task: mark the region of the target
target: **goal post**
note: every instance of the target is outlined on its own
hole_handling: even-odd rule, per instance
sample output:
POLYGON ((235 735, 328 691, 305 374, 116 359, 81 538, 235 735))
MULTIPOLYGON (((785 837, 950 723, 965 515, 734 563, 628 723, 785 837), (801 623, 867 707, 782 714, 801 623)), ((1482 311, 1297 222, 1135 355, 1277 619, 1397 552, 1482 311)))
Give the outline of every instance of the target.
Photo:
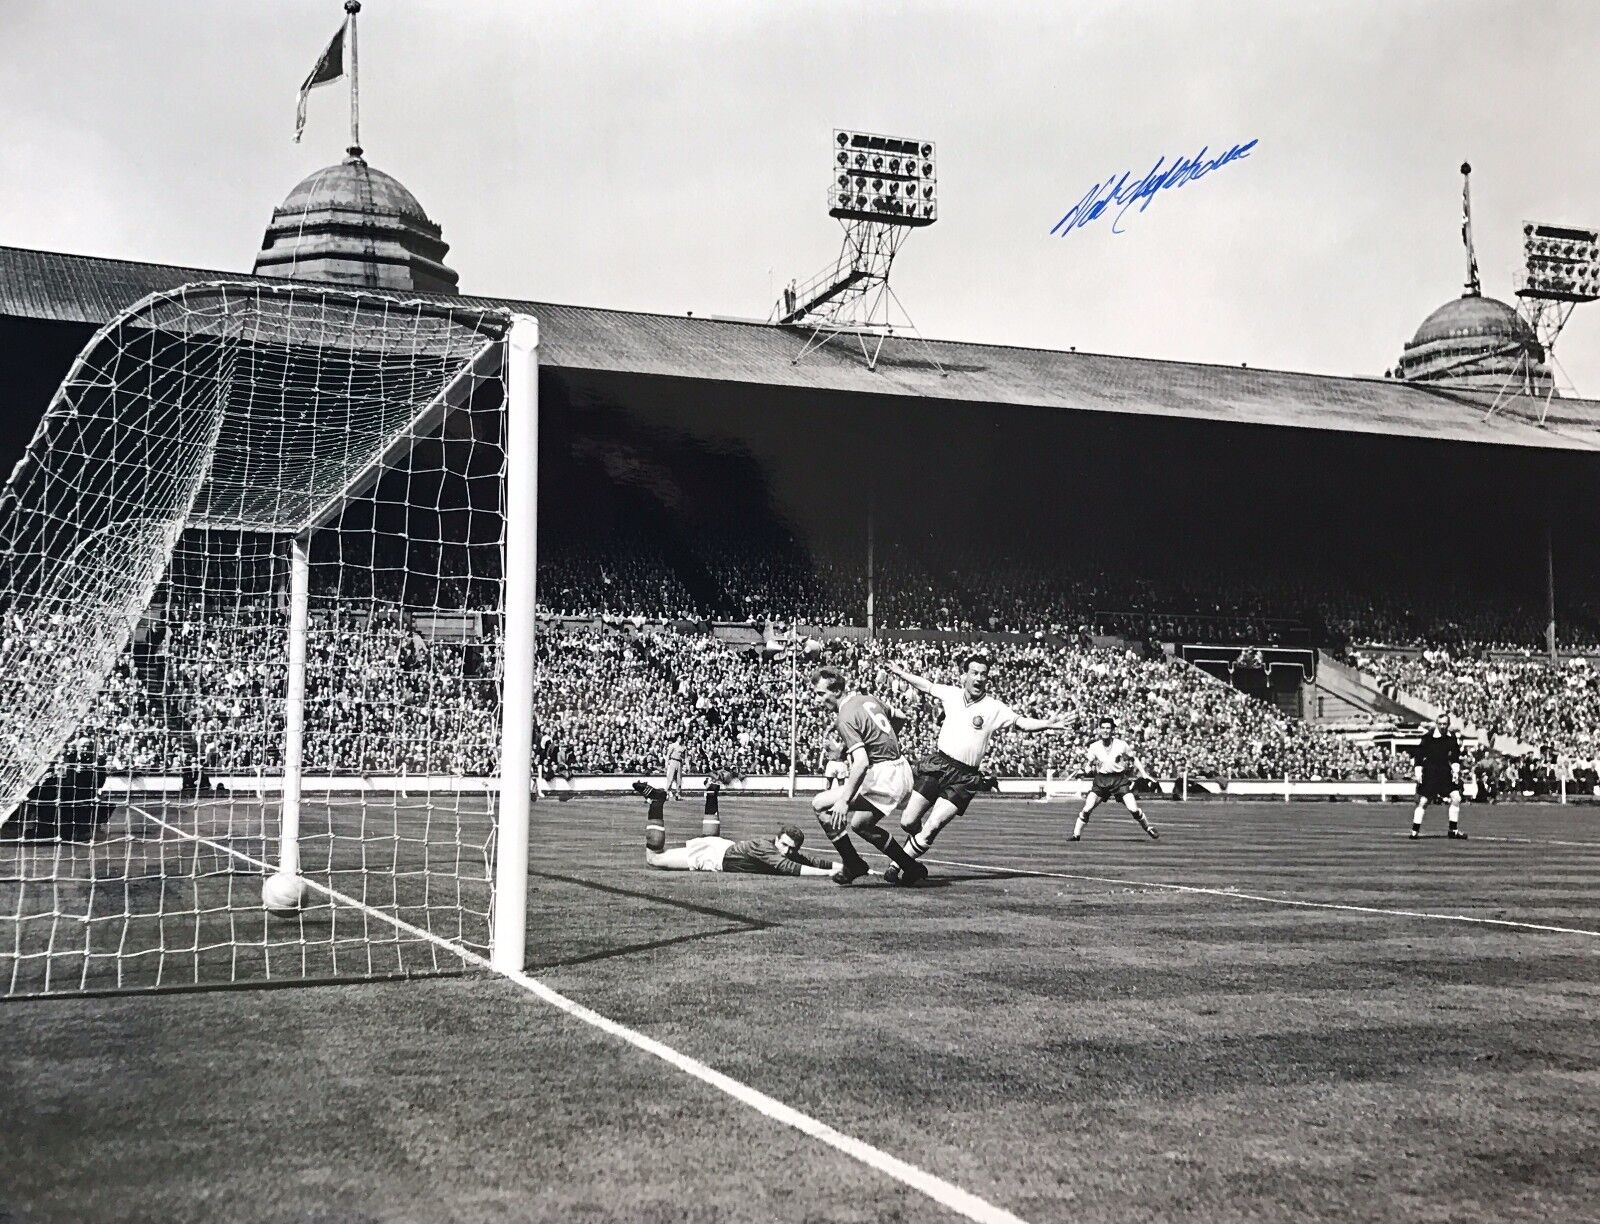
POLYGON ((412 300, 357 289, 213 281, 150 296, 99 331, 72 367, 0 496, 0 997, 74 991, 395 976, 455 970, 479 956, 508 971, 523 965, 530 795, 537 504, 537 321, 442 299, 412 300))
POLYGON ((491 925, 491 965, 501 973, 522 971, 525 958, 526 898, 532 785, 534 666, 536 607, 538 429, 538 321, 521 315, 514 318, 506 343, 506 508, 504 606, 505 623, 502 692, 500 796, 494 910, 491 925))
POLYGON ((309 538, 303 533, 293 537, 290 546, 287 649, 282 792, 280 818, 278 874, 298 880, 300 870, 299 833, 303 778, 304 708, 309 610, 309 538))
MULTIPOLYGON (((502 347, 505 408, 505 528, 503 666, 501 678, 501 760, 495 870, 495 899, 490 921, 490 960, 497 972, 520 972, 525 962, 526 899, 532 779, 533 662, 536 627, 538 412, 538 323, 529 316, 514 316, 502 347), (507 751, 520 743, 527 751, 507 751)), ((304 708, 309 596, 309 532, 296 535, 290 542, 288 647, 283 776, 277 875, 298 880, 300 869, 300 813, 302 793, 304 708)))

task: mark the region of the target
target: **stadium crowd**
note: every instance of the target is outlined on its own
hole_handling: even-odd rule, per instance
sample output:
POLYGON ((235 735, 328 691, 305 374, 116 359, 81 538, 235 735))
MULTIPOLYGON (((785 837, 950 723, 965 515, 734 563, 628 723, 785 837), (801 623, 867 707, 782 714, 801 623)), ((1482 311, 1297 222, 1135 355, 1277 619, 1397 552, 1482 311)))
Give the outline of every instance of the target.
POLYGON ((1358 665, 1384 683, 1443 708, 1490 735, 1506 735, 1534 749, 1540 757, 1558 761, 1591 763, 1600 758, 1600 673, 1582 656, 1557 665, 1528 653, 1511 655, 1430 648, 1417 655, 1358 649, 1353 656, 1358 665))
MULTIPOLYGON (((1536 647, 1544 641, 1545 613, 1539 594, 1523 597, 1451 583, 1341 574, 1330 568, 1313 582, 1289 570, 1173 558, 1165 568, 1147 559, 1135 573, 1115 558, 1018 558, 905 541, 880 548, 875 567, 875 614, 878 627, 951 631, 1118 635, 1142 639, 1335 645, 1357 643, 1399 647, 1536 647)), ((708 537, 681 542, 672 558, 639 540, 617 540, 581 547, 567 540, 540 555, 540 588, 542 604, 556 615, 697 622, 795 622, 812 626, 866 624, 865 558, 807 549, 791 538, 708 537)), ((1600 648, 1600 604, 1569 592, 1560 619, 1561 641, 1570 649, 1600 648)))
MULTIPOLYGON (((395 609, 360 612, 325 604, 313 613, 307 649, 303 763, 308 773, 479 775, 492 772, 496 761, 498 698, 488 644, 430 641, 409 627, 395 609)), ((165 618, 125 655, 97 700, 84 729, 101 745, 97 754, 110 772, 275 774, 283 764, 287 637, 285 616, 265 604, 229 607, 224 615, 198 606, 168 605, 165 618)))
MULTIPOLYGON (((1515 604, 1442 590, 1430 601, 1327 593, 1262 578, 1076 575, 1066 569, 949 554, 933 567, 906 549, 889 549, 877 567, 879 627, 1013 634, 987 642, 998 691, 1025 713, 1069 713, 1070 735, 999 738, 991 764, 1001 774, 1035 776, 1076 769, 1072 750, 1104 711, 1117 717, 1152 770, 1165 777, 1350 779, 1409 773, 1388 754, 1318 730, 1183 663, 1106 643, 1105 638, 1269 642, 1289 623, 1280 613, 1320 605, 1328 634, 1371 644, 1352 649, 1379 680, 1448 709, 1479 730, 1503 733, 1535 748, 1538 760, 1600 770, 1600 677, 1582 660, 1556 669, 1529 653, 1507 656, 1506 643, 1524 645, 1539 616, 1515 604), (1420 641, 1429 645, 1419 654, 1389 650, 1420 641)), ((840 637, 812 640, 794 664, 777 645, 787 623, 856 624, 865 584, 859 565, 830 562, 786 545, 755 558, 732 539, 668 566, 648 547, 615 540, 596 552, 555 550, 541 559, 542 630, 537 641, 537 750, 547 772, 626 775, 658 772, 665 744, 681 735, 691 747, 690 769, 749 775, 787 772, 795 680, 800 681, 799 767, 812 770, 823 720, 803 697, 805 672, 832 662, 904 709, 907 749, 921 753, 935 732, 925 703, 889 680, 889 658, 938 679, 953 679, 959 643, 840 637), (740 644, 704 632, 713 618, 754 626, 740 644)), ((443 555, 423 559, 427 590, 406 570, 374 569, 364 590, 314 588, 305 712, 305 768, 330 774, 480 775, 494 771, 498 728, 494 615, 483 615, 483 634, 445 638, 417 629, 403 605, 468 606, 493 589, 492 575, 454 574, 443 555)), ((86 730, 108 770, 122 772, 274 773, 282 767, 287 638, 281 588, 261 575, 254 595, 218 601, 227 583, 210 574, 207 599, 165 599, 99 695, 86 730)), ((0 661, 34 636, 12 613, 0 661)), ((60 626, 41 632, 44 651, 64 637, 60 626)))
MULTIPOLYGON (((1376 776, 1388 767, 1388 755, 1315 730, 1175 659, 1144 657, 1139 651, 993 642, 982 651, 991 659, 994 689, 1021 713, 1039 716, 1067 713, 1072 729, 1058 737, 1000 737, 991 756, 991 769, 1009 775, 1076 774, 1081 766, 1081 746, 1091 738, 1097 719, 1109 713, 1150 770, 1160 777, 1296 778, 1326 780, 1376 776)), ((954 683, 965 648, 944 642, 849 639, 836 647, 838 662, 875 692, 894 688, 884 665, 891 659, 942 683, 954 683)), ((906 738, 915 752, 931 748, 937 733, 937 709, 907 693, 899 703, 909 718, 906 738)))
MULTIPOLYGON (((962 648, 958 643, 851 638, 807 642, 794 652, 730 644, 708 635, 615 623, 570 627, 547 621, 536 645, 538 747, 547 771, 625 775, 658 772, 665 744, 682 734, 691 748, 690 769, 744 775, 786 773, 797 691, 800 770, 812 771, 825 720, 808 699, 805 677, 814 666, 830 662, 901 709, 908 751, 929 749, 938 730, 932 708, 890 679, 889 659, 944 681, 953 680, 962 648)), ((1024 713, 1069 713, 1074 730, 1060 736, 1000 738, 990 766, 1004 775, 1076 773, 1078 747, 1104 712, 1117 717, 1151 769, 1162 776, 1343 778, 1377 776, 1389 758, 1299 723, 1180 662, 1139 653, 1022 641, 988 643, 997 690, 1024 713)), ((495 643, 428 641, 391 609, 321 606, 312 611, 305 707, 305 768, 315 774, 477 775, 493 772, 498 731, 495 643)), ((282 767, 286 634, 282 613, 267 607, 237 608, 224 617, 174 605, 164 622, 128 653, 102 693, 88 725, 111 772, 273 773, 282 767)))

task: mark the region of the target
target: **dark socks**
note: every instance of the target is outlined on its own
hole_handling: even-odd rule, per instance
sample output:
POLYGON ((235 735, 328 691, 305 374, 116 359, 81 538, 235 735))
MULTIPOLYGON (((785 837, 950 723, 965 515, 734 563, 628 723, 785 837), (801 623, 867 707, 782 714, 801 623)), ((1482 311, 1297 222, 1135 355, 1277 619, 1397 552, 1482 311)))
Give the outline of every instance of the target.
POLYGON ((707 784, 704 801, 704 814, 702 824, 702 836, 720 836, 719 797, 719 786, 713 781, 707 784))
POLYGON ((843 833, 830 839, 840 857, 845 873, 852 876, 863 874, 869 869, 853 845, 848 833, 843 833))
POLYGON ((876 826, 868 826, 855 831, 863 838, 892 860, 895 864, 903 869, 911 865, 915 860, 898 845, 888 831, 876 826))

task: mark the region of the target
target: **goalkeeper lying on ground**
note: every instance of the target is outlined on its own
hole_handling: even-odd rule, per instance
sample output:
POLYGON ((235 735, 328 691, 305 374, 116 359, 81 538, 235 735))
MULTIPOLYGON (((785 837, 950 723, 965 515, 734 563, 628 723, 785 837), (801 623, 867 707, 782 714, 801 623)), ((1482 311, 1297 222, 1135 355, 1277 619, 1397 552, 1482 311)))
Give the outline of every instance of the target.
POLYGON ((792 825, 784 825, 772 840, 733 841, 717 835, 721 823, 713 818, 715 807, 708 802, 708 815, 702 826, 703 835, 673 849, 667 849, 664 813, 667 792, 642 781, 633 784, 633 789, 649 801, 646 832, 646 863, 657 869, 796 876, 829 877, 836 871, 832 863, 801 853, 805 834, 792 825))

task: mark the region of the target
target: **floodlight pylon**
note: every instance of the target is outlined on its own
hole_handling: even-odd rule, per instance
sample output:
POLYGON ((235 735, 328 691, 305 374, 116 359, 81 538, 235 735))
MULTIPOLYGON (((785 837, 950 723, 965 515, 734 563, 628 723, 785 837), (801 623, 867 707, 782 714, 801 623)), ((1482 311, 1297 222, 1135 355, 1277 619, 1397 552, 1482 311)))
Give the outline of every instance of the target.
MULTIPOLYGON (((838 336, 854 336, 869 369, 875 369, 886 339, 899 333, 923 339, 890 282, 894 262, 910 230, 934 223, 937 205, 933 144, 851 131, 834 131, 836 180, 830 192, 830 213, 844 229, 838 255, 829 265, 803 283, 791 282, 769 314, 768 322, 809 332, 794 364, 838 336)), ((929 358, 944 377, 948 374, 929 348, 929 358)))

